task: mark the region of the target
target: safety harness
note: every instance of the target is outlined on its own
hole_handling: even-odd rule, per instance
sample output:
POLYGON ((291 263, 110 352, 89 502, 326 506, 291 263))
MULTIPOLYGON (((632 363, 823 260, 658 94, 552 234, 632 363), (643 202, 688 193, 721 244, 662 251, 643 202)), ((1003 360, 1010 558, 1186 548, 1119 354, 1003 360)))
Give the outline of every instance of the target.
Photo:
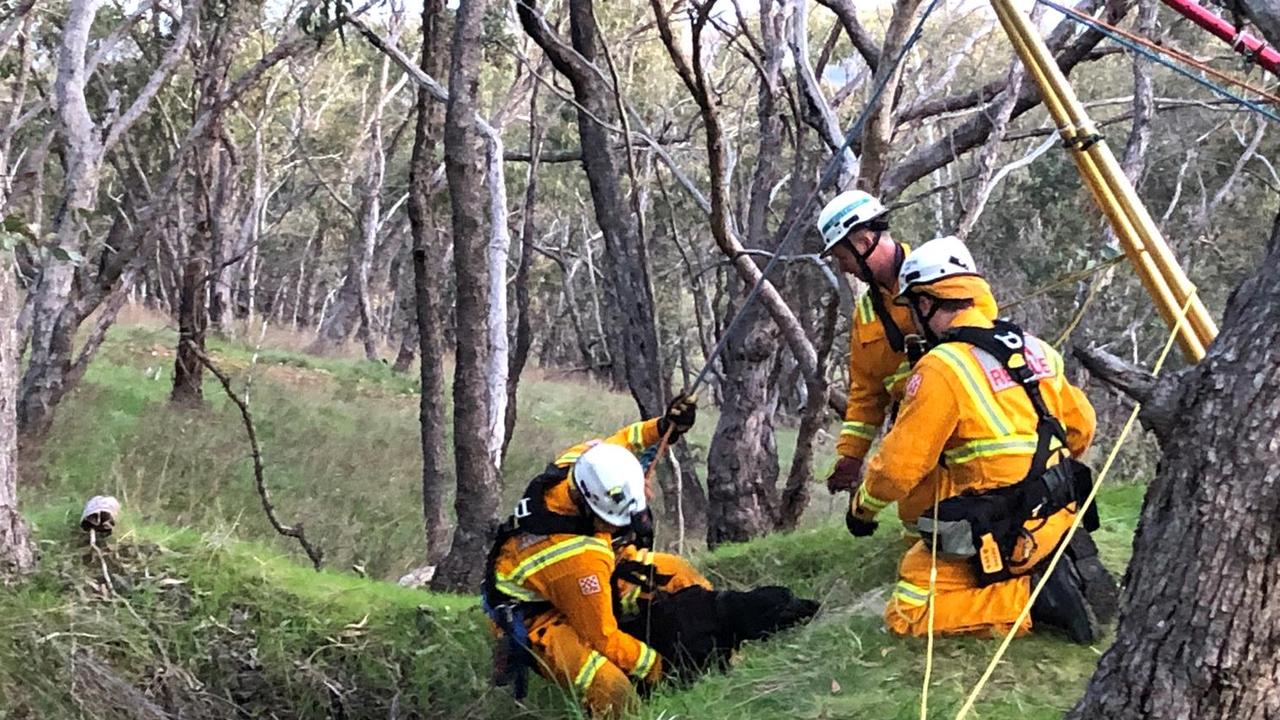
MULTIPOLYGON (((553 608, 549 601, 515 597, 502 590, 497 571, 497 561, 502 548, 513 538, 523 535, 534 536, 567 535, 594 536, 596 532, 593 515, 583 501, 576 499, 578 515, 564 515, 553 511, 546 506, 546 496, 553 487, 569 478, 570 467, 551 464, 530 482, 512 514, 500 525, 487 559, 482 591, 482 607, 501 632, 494 659, 494 682, 499 686, 512 685, 516 699, 522 699, 527 694, 527 672, 535 664, 528 632, 528 621, 553 608)), ((651 564, 632 560, 617 561, 610 582, 615 589, 621 580, 636 585, 638 591, 648 592, 669 582, 673 576, 658 574, 651 564)), ((647 550, 646 534, 650 544, 652 539, 652 519, 646 512, 642 518, 633 517, 633 526, 614 540, 614 544, 634 543, 647 550)), ((637 598, 639 592, 634 592, 626 599, 614 592, 614 613, 620 617, 637 598)))
MULTIPOLYGON (((1025 525, 1032 520, 1046 521, 1050 516, 1083 500, 1092 486, 1092 470, 1069 456, 1050 468, 1048 463, 1053 454, 1063 452, 1066 446, 1066 432, 1061 423, 1049 410, 1044 401, 1036 374, 1026 360, 1024 331, 1013 323, 998 319, 992 328, 962 327, 949 330, 939 338, 940 342, 966 343, 981 349, 995 358, 1027 395, 1037 415, 1036 446, 1027 475, 1013 486, 981 492, 969 491, 938 503, 936 513, 931 507, 918 519, 918 530, 927 545, 933 543, 936 534, 939 555, 971 559, 980 587, 1014 577, 1012 566, 1022 561, 1014 555, 1019 538, 1034 542, 1025 525)), ((1083 522, 1086 531, 1097 530, 1099 523, 1095 502, 1086 512, 1083 522)))
POLYGON ((514 537, 524 534, 547 536, 554 534, 590 535, 594 533, 592 515, 582 507, 577 515, 562 515, 547 508, 545 497, 550 489, 568 477, 569 468, 551 464, 530 482, 512 514, 499 527, 487 559, 482 591, 482 607, 487 616, 496 624, 501 632, 494 658, 494 681, 498 686, 511 684, 516 699, 523 699, 527 693, 527 672, 534 664, 526 620, 552 608, 551 603, 544 600, 528 600, 515 598, 499 590, 496 566, 501 549, 514 537))

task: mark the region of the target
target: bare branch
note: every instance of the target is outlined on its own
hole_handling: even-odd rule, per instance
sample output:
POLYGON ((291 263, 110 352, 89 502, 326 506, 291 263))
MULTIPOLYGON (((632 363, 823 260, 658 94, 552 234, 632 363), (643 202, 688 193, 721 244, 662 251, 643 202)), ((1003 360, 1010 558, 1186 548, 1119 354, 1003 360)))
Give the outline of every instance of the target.
POLYGON ((1153 431, 1164 442, 1170 435, 1176 416, 1180 374, 1176 373, 1157 378, 1149 372, 1101 349, 1075 346, 1072 353, 1091 374, 1142 405, 1139 418, 1145 427, 1153 431))
POLYGON ((236 394, 231 385, 231 381, 194 342, 186 340, 187 347, 197 360, 217 378, 222 386, 226 395, 239 409, 251 449, 254 470, 255 486, 269 522, 278 534, 296 539, 311 561, 316 572, 322 568, 323 552, 320 548, 314 546, 307 540, 302 522, 291 526, 283 524, 278 517, 264 478, 263 463, 256 431, 251 412, 246 401, 236 394))
POLYGON ((853 0, 817 0, 819 4, 823 5, 836 14, 840 22, 855 48, 873 72, 877 69, 883 52, 872 36, 860 23, 853 0))
POLYGON ((106 153, 111 151, 124 135, 142 115, 153 100, 155 96, 167 81, 174 67, 181 58, 193 34, 193 29, 202 5, 202 0, 188 0, 184 8, 181 23, 174 34, 172 43, 161 60, 129 107, 107 130, 102 151, 106 153))
POLYGON ((844 146, 844 136, 834 111, 823 95, 808 58, 807 11, 807 0, 792 0, 792 10, 788 23, 788 44, 794 59, 797 83, 804 102, 804 121, 817 131, 819 136, 832 152, 840 152, 837 187, 846 187, 858 171, 858 162, 851 149, 844 146))

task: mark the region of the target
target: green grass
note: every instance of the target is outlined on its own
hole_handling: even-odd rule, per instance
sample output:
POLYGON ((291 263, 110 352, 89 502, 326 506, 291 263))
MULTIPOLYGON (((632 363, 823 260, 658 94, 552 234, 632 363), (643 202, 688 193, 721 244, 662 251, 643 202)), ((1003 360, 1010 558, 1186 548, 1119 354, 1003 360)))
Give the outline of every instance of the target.
MULTIPOLYGON (((401 717, 574 717, 572 700, 539 680, 524 707, 488 685, 488 627, 473 598, 406 590, 383 581, 422 563, 416 382, 378 364, 265 350, 258 358, 252 395, 276 506, 286 522, 304 519, 311 537, 326 549, 329 571, 313 573, 296 547, 275 536, 260 514, 239 418, 213 382, 206 386, 207 409, 193 412, 169 408, 172 332, 126 327, 115 331, 79 390, 61 408, 36 481, 22 486, 24 504, 38 528, 43 554, 40 572, 27 586, 0 594, 0 719, 131 717, 124 709, 90 705, 126 686, 126 701, 159 703, 190 718, 230 717, 226 701, 239 703, 252 718, 385 718, 396 703, 401 717), (125 521, 102 559, 85 546, 74 526, 85 497, 102 491, 118 495, 125 505, 125 521), (354 562, 366 566, 371 580, 346 571, 354 562)), ((819 492, 803 530, 700 554, 695 561, 720 586, 787 585, 824 603, 814 623, 742 650, 729 673, 710 676, 689 689, 660 689, 644 707, 644 718, 917 718, 925 643, 889 637, 879 616, 903 548, 900 527, 888 520, 874 539, 851 539, 838 520, 840 509, 819 492)), ((522 384, 520 423, 507 461, 506 486, 511 495, 559 449, 634 420, 631 400, 598 387, 530 374, 522 384)), ((1003 719, 1056 718, 1077 698, 1102 649, 1072 646, 1053 637, 1035 635, 1016 641, 978 706, 978 717, 1003 719)), ((985 639, 942 639, 937 644, 930 717, 952 717, 997 645, 985 639)), ((1110 567, 1123 568, 1140 506, 1142 487, 1120 486, 1103 491, 1100 545, 1110 567)), ((211 346, 216 360, 243 381, 253 349, 221 342, 211 346)), ((706 411, 691 439, 703 457, 715 417, 706 411)), ((788 452, 795 436, 787 431, 778 442, 788 452)))
MULTIPOLYGON (((264 456, 267 481, 283 522, 303 521, 332 568, 359 565, 375 577, 393 579, 424 562, 416 373, 395 374, 384 364, 263 349, 252 371, 251 403, 264 456)), ((174 333, 166 329, 117 327, 81 383, 60 408, 40 462, 37 504, 82 502, 93 494, 114 493, 139 519, 210 531, 224 531, 287 551, 296 548, 274 534, 262 514, 252 482, 252 466, 240 417, 215 379, 205 377, 206 408, 196 411, 171 407, 167 402, 172 380, 174 333)), ((521 387, 517 426, 504 467, 505 508, 557 452, 590 437, 607 434, 637 419, 630 396, 587 383, 543 378, 530 371, 521 387)), ((234 379, 238 393, 249 376, 253 347, 211 340, 210 355, 234 379)), ((695 456, 704 457, 717 416, 708 410, 689 437, 695 456)), ((796 437, 793 429, 777 433, 785 469, 796 437)), ((451 413, 446 387, 446 418, 451 413)))

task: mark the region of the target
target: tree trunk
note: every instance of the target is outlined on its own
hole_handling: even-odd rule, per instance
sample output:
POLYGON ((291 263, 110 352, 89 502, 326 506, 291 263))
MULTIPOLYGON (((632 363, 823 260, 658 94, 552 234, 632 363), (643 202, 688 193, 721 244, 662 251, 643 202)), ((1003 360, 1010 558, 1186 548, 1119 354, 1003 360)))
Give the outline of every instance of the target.
POLYGON ((211 244, 211 232, 206 214, 197 224, 186 253, 179 292, 178 324, 179 336, 175 359, 174 377, 170 400, 176 405, 197 406, 202 405, 203 366, 198 357, 198 353, 204 353, 207 324, 207 308, 204 278, 208 271, 208 255, 211 244))
MULTIPOLYGON (((517 7, 524 28, 562 74, 571 81, 576 99, 584 109, 577 112, 577 124, 582 145, 583 165, 587 175, 596 220, 605 240, 604 267, 610 282, 607 294, 616 300, 614 321, 621 335, 621 352, 611 352, 613 362, 623 364, 627 383, 643 417, 652 417, 664 408, 664 380, 655 328, 653 299, 647 280, 648 264, 632 213, 621 186, 618 162, 610 130, 602 126, 592 116, 616 123, 618 115, 611 91, 599 68, 600 44, 592 0, 569 0, 569 18, 573 53, 569 52, 536 12, 533 0, 519 0, 517 7)), ((666 496, 674 489, 663 487, 666 496)))
POLYGON ((505 446, 509 364, 507 284, 506 274, 511 242, 507 219, 505 180, 501 125, 485 132, 485 180, 489 195, 490 229, 487 249, 488 277, 487 319, 488 337, 486 381, 488 400, 488 423, 485 434, 494 471, 500 477, 505 446))
POLYGON ((448 103, 444 131, 445 161, 451 202, 456 288, 456 358, 453 393, 457 523, 449 553, 438 567, 432 586, 437 589, 476 589, 483 577, 484 559, 496 530, 499 488, 488 445, 489 399, 486 378, 488 359, 488 284, 487 243, 480 209, 486 205, 483 139, 475 123, 484 16, 487 0, 462 0, 457 11, 451 54, 448 103))
POLYGON ((542 137, 537 112, 538 91, 536 83, 531 93, 529 111, 529 144, 531 160, 528 168, 521 234, 520 257, 513 283, 516 303, 512 349, 509 359, 504 441, 502 451, 505 458, 517 420, 517 394, 520 377, 528 359, 531 343, 529 276, 532 260, 536 223, 535 212, 537 192, 537 175, 542 147, 542 137))
POLYGON ((0 585, 9 584, 35 567, 35 546, 30 537, 29 528, 18 510, 17 489, 17 424, 16 410, 19 358, 17 321, 20 305, 17 299, 16 277, 10 252, 6 251, 0 257, 0 585))
POLYGON ((220 101, 227 87, 231 55, 235 45, 234 14, 223 17, 212 17, 210 26, 203 29, 208 34, 198 62, 199 103, 193 116, 210 115, 202 136, 197 141, 194 157, 195 177, 195 203, 198 218, 185 255, 179 297, 178 328, 179 334, 174 377, 170 399, 175 405, 197 406, 202 404, 203 365, 198 356, 205 353, 205 338, 208 324, 209 284, 218 274, 211 264, 214 248, 220 246, 224 235, 225 202, 235 181, 229 149, 222 145, 223 127, 220 101))
MULTIPOLYGON (((722 357, 724 372, 721 384, 726 399, 708 453, 707 485, 709 498, 707 538, 711 548, 723 542, 746 540, 769 532, 775 524, 777 500, 776 486, 779 470, 773 420, 778 400, 775 384, 779 361, 779 337, 766 311, 753 302, 729 336, 722 357)), ((760 6, 760 40, 764 53, 758 90, 757 111, 760 139, 747 209, 747 243, 754 248, 768 248, 770 235, 767 225, 771 192, 780 174, 778 163, 781 146, 781 122, 775 107, 783 53, 781 39, 782 15, 770 0, 764 0, 760 6)))
POLYGON ((1155 427, 1163 450, 1156 477, 1147 492, 1134 541, 1134 553, 1125 577, 1123 602, 1115 644, 1106 652, 1082 699, 1067 717, 1074 719, 1176 718, 1262 720, 1280 717, 1280 684, 1276 683, 1277 658, 1280 654, 1280 605, 1273 590, 1280 581, 1280 526, 1275 522, 1280 501, 1280 344, 1280 216, 1276 218, 1267 253, 1257 272, 1237 289, 1229 303, 1222 331, 1201 363, 1159 383, 1155 399, 1144 407, 1144 421, 1155 427))
MULTIPOLYGON (((432 225, 429 205, 439 114, 425 90, 418 88, 416 95, 416 127, 410 167, 409 213, 412 244, 416 334, 418 338, 420 362, 420 435, 423 457, 422 489, 424 521, 428 562, 435 563, 445 557, 449 535, 446 501, 446 479, 444 365, 445 342, 441 304, 443 278, 448 268, 440 259, 444 255, 442 237, 432 225)), ((423 11, 423 47, 421 65, 424 71, 435 76, 441 74, 446 56, 442 48, 444 0, 425 0, 423 11)))
POLYGON ((373 345, 373 328, 369 327, 371 320, 370 278, 382 217, 381 197, 386 175, 386 153, 383 140, 383 114, 390 95, 388 89, 391 59, 384 57, 381 64, 379 82, 367 126, 362 129, 365 139, 365 164, 358 183, 360 202, 348 250, 345 280, 334 301, 332 310, 318 330, 318 336, 310 351, 321 353, 331 351, 347 341, 358 328, 364 328, 361 335, 368 359, 377 360, 373 345))
POLYGON ((779 470, 773 418, 777 397, 773 389, 778 345, 776 330, 761 306, 753 304, 733 332, 723 352, 725 398, 707 458, 708 519, 707 542, 713 548, 725 542, 741 542, 766 534, 774 527, 777 494, 775 487, 779 470))

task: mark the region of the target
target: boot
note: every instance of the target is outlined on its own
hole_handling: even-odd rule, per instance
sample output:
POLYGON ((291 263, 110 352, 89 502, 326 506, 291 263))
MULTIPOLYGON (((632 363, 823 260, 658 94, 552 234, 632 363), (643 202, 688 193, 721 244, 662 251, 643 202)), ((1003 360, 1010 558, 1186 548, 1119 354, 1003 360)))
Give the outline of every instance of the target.
POLYGON ((1066 554, 1072 558, 1083 585, 1083 592, 1088 603, 1101 624, 1108 625, 1114 621, 1118 610, 1119 600, 1119 586, 1114 577, 1101 562, 1096 544, 1090 534, 1081 528, 1073 537, 1066 554))
MULTIPOLYGON (((1092 644, 1099 636, 1098 623, 1093 611, 1086 600, 1083 590, 1083 583, 1072 559, 1065 553, 1044 585, 1032 608, 1031 616, 1034 624, 1051 627, 1062 632, 1073 642, 1079 644, 1092 644)), ((1036 574, 1031 577, 1033 585, 1038 584, 1042 576, 1036 574)))

